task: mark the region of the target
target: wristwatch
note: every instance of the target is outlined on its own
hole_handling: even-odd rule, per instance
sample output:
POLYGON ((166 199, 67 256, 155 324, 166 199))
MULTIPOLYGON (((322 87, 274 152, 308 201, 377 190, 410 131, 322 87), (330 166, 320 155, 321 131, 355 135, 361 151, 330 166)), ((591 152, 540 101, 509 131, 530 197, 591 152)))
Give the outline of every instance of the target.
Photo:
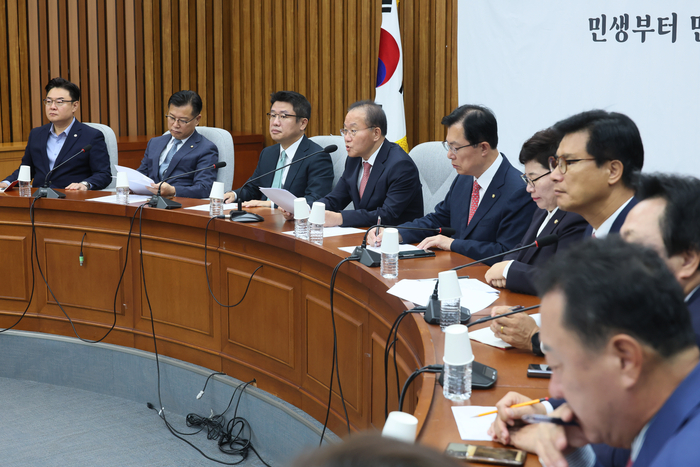
POLYGON ((91 184, 90 182, 86 181, 81 181, 83 182, 79 182, 86 186, 87 190, 91 190, 92 185, 91 184))

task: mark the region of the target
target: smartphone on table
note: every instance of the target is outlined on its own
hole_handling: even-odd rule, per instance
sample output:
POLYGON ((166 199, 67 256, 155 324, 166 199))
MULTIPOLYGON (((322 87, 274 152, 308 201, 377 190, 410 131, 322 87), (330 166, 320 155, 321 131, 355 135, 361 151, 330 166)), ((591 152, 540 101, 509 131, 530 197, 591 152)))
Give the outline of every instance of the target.
POLYGON ((459 443, 450 443, 447 447, 445 453, 450 456, 456 458, 474 462, 498 465, 513 466, 523 466, 527 456, 526 452, 521 450, 505 448, 500 448, 478 445, 474 445, 459 443))

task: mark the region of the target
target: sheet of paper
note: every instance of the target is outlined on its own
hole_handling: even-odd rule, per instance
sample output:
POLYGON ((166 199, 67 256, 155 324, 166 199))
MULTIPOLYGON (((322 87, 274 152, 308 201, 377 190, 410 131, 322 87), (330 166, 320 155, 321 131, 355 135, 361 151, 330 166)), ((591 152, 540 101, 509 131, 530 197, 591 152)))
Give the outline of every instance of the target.
MULTIPOLYGON (((191 210, 209 212, 210 207, 209 203, 185 208, 191 210)), ((223 206, 223 210, 226 211, 228 210, 237 209, 237 203, 224 203, 223 206)))
MULTIPOLYGON (((142 204, 151 199, 151 196, 129 194, 129 204, 142 204)), ((94 201, 108 203, 119 204, 116 199, 116 195, 111 195, 97 198, 90 198, 86 201, 94 201)))
POLYGON ((452 406, 453 414, 462 440, 477 441, 491 441, 491 437, 486 433, 489 427, 495 421, 497 414, 486 415, 481 417, 474 417, 479 414, 497 409, 495 407, 473 406, 452 406))
MULTIPOLYGON (((487 327, 474 331, 470 331, 469 335, 471 339, 488 345, 504 349, 512 347, 512 346, 501 339, 496 337, 489 327, 487 327)), ((529 315, 534 319, 538 326, 540 326, 541 320, 541 314, 536 312, 536 314, 529 315)))
POLYGON ((284 189, 278 188, 262 188, 261 186, 260 191, 272 201, 276 205, 288 212, 293 213, 294 211, 294 201, 296 198, 296 196, 290 192, 284 189))
MULTIPOLYGON (((366 232, 360 229, 348 227, 324 227, 324 238, 361 233, 366 232)), ((294 235, 294 230, 290 231, 282 232, 282 233, 290 235, 294 235)))
MULTIPOLYGON (((462 293, 461 306, 468 308, 473 313, 477 312, 489 306, 499 298, 499 291, 476 279, 460 279, 459 282, 462 293)), ((435 286, 436 279, 426 280, 409 280, 403 279, 387 291, 389 293, 403 299, 419 305, 426 306, 435 286)))
POLYGON ((129 183, 129 187, 132 192, 139 195, 148 195, 152 194, 147 189, 154 181, 150 178, 131 168, 118 165, 115 166, 118 172, 123 172, 127 173, 129 183))
MULTIPOLYGON (((414 245, 408 244, 399 244, 399 252, 408 251, 424 251, 417 249, 414 245)), ((351 253, 355 250, 356 246, 350 246, 348 247, 339 247, 339 249, 347 253, 351 253)), ((381 247, 367 246, 367 249, 374 252, 381 253, 381 247)))

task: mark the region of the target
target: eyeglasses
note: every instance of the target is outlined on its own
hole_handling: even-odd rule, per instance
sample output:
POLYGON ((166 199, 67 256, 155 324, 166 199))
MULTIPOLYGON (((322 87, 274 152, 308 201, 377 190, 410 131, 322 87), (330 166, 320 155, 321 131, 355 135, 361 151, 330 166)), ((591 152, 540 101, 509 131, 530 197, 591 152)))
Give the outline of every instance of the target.
POLYGON ((535 182, 542 178, 551 173, 551 171, 549 171, 533 179, 529 178, 527 175, 523 174, 520 175, 520 177, 526 184, 530 186, 534 189, 535 187, 535 182))
POLYGON ((473 143, 467 144, 463 146, 457 147, 455 148, 445 141, 443 141, 442 144, 445 149, 449 152, 456 154, 456 152, 463 148, 471 146, 476 148, 481 143, 473 143))
POLYGON ((43 99, 45 106, 49 106, 49 107, 55 104, 58 108, 68 103, 77 102, 74 100, 65 100, 61 99, 53 100, 55 99, 45 98, 47 99, 43 99))
POLYGON ((340 129, 340 134, 343 136, 349 135, 354 138, 359 130, 360 131, 376 128, 378 127, 374 126, 371 126, 363 129, 350 129, 344 128, 340 129))
POLYGON ((279 117, 279 119, 283 122, 292 117, 296 118, 298 117, 297 115, 282 113, 269 113, 265 114, 267 115, 270 121, 272 121, 279 117))
POLYGON ((566 174, 568 165, 581 161, 591 161, 595 160, 594 158, 576 159, 567 159, 560 156, 550 156, 548 160, 549 164, 550 171, 552 171, 559 166, 560 173, 566 174))
POLYGON ((175 124, 175 123, 179 123, 180 125, 184 125, 188 124, 196 119, 198 117, 194 117, 188 120, 182 118, 178 118, 168 115, 166 115, 166 117, 170 123, 175 124))

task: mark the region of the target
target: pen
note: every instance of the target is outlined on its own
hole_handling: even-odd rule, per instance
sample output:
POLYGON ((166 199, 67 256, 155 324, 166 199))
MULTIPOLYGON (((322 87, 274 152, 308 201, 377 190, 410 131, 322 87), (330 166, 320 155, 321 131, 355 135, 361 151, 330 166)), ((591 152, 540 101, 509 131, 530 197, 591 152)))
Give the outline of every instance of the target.
POLYGON ((378 247, 378 241, 377 241, 379 233, 379 225, 381 225, 381 216, 378 216, 377 222, 377 226, 375 230, 375 245, 373 246, 378 247))
POLYGON ((562 420, 561 418, 551 417, 546 415, 534 414, 527 414, 522 416, 522 420, 527 423, 531 424, 538 423, 550 423, 562 426, 579 426, 578 422, 574 421, 567 422, 562 420))
MULTIPOLYGON (((532 405, 546 401, 550 398, 547 397, 543 397, 545 398, 536 399, 521 403, 520 403, 510 406, 510 408, 515 408, 527 406, 532 405)), ((497 410, 493 410, 488 412, 487 412, 476 415, 473 417, 479 417, 487 415, 494 414, 498 412, 497 410)))

